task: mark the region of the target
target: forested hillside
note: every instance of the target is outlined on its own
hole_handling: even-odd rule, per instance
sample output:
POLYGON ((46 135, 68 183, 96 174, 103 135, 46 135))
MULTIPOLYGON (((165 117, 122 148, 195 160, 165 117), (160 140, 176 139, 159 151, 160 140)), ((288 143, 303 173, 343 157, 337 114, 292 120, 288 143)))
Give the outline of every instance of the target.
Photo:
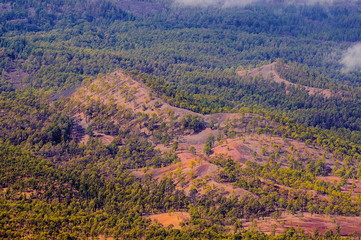
POLYGON ((286 1, 255 1, 251 4, 238 3, 227 8, 228 1, 206 4, 161 0, 80 0, 72 1, 0 0, 0 239, 306 239, 357 239, 361 234, 361 71, 359 51, 361 36, 361 4, 356 1, 328 4, 322 2, 290 4, 286 1))

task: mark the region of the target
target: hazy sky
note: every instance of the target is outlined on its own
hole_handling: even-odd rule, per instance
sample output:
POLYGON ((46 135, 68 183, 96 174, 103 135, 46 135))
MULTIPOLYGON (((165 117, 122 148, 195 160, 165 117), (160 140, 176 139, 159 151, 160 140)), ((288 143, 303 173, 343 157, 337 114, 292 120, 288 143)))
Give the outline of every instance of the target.
POLYGON ((345 51, 341 60, 341 64, 343 65, 343 72, 348 72, 352 71, 361 70, 361 42, 358 43, 352 46, 345 51))

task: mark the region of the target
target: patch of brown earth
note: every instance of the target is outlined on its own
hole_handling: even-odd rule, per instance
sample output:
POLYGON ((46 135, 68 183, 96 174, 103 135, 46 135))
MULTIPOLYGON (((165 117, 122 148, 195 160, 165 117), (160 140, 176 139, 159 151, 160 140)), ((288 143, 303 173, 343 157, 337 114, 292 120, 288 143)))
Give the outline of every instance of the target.
MULTIPOLYGON (((98 238, 100 240, 113 240, 116 238, 105 236, 107 235, 99 235, 98 238)), ((94 238, 90 238, 88 239, 92 239, 94 238)))
POLYGON ((210 128, 206 128, 206 129, 198 133, 181 137, 179 141, 182 145, 183 144, 190 146, 195 145, 201 145, 205 144, 208 137, 211 136, 215 136, 215 137, 221 132, 218 130, 213 130, 210 128))
POLYGON ((107 134, 100 133, 96 131, 94 131, 94 136, 92 136, 98 139, 105 145, 109 145, 114 139, 114 137, 110 135, 105 135, 107 134))
MULTIPOLYGON (((341 188, 341 192, 348 193, 352 192, 351 193, 352 195, 350 196, 355 197, 361 196, 361 180, 351 179, 347 179, 347 181, 343 184, 341 188)), ((321 177, 317 177, 317 179, 327 182, 331 183, 331 184, 335 185, 339 184, 342 180, 342 178, 341 177, 333 176, 325 176, 321 177)))
MULTIPOLYGON (((205 172, 209 174, 209 167, 205 168, 204 165, 207 164, 207 163, 203 163, 202 159, 199 157, 191 153, 185 152, 181 152, 176 155, 179 157, 180 161, 179 163, 176 163, 165 167, 153 169, 150 170, 150 172, 154 178, 159 179, 161 179, 168 176, 175 176, 180 175, 189 176, 187 177, 186 177, 189 182, 190 178, 190 172, 192 172, 192 177, 199 177, 203 176, 205 172)), ((208 165, 212 165, 216 168, 218 167, 214 166, 216 165, 210 164, 208 162, 208 165)), ((211 169, 215 169, 213 168, 211 167, 211 169)))
POLYGON ((148 173, 155 179, 161 179, 165 177, 170 177, 174 179, 179 189, 183 189, 187 195, 192 188, 196 188, 199 193, 204 193, 211 189, 215 190, 216 189, 227 196, 235 195, 240 197, 253 194, 243 189, 234 186, 230 183, 221 183, 216 180, 216 177, 219 167, 210 163, 206 160, 189 152, 183 152, 181 151, 177 154, 180 159, 180 162, 165 167, 147 170, 136 170, 131 173, 139 178, 144 178, 148 173))
POLYGON ((148 171, 140 170, 136 170, 131 173, 137 177, 142 178, 147 174, 151 174, 153 178, 157 179, 161 179, 165 177, 172 177, 173 175, 180 174, 185 172, 189 172, 189 169, 192 169, 196 163, 197 162, 201 162, 201 158, 187 152, 180 152, 176 155, 180 158, 180 162, 164 167, 160 168, 151 169, 148 171))
MULTIPOLYGON (((76 141, 86 145, 91 137, 87 134, 85 134, 85 130, 88 126, 89 124, 85 121, 85 117, 83 113, 78 114, 74 115, 75 121, 72 132, 72 138, 76 141)), ((101 141, 104 145, 108 145, 109 144, 114 140, 114 136, 108 135, 105 134, 97 131, 94 131, 92 137, 97 139, 101 141)))
POLYGON ((238 197, 243 197, 248 196, 257 197, 256 195, 244 189, 233 186, 231 183, 219 183, 213 180, 210 180, 207 184, 210 186, 214 187, 212 188, 217 188, 219 189, 226 194, 231 195, 231 196, 234 195, 238 197))
MULTIPOLYGON (((238 71, 238 75, 242 77, 249 76, 253 77, 260 76, 265 79, 273 80, 274 81, 278 83, 283 83, 287 86, 292 86, 305 89, 305 91, 307 91, 309 95, 312 95, 319 94, 327 98, 329 98, 333 95, 331 91, 327 89, 315 88, 293 83, 285 79, 281 78, 277 72, 276 72, 275 68, 276 63, 270 63, 272 64, 265 65, 254 69, 238 71)), ((288 93, 288 90, 285 92, 288 93)))
POLYGON ((243 117, 249 117, 253 115, 245 112, 244 116, 240 113, 216 113, 214 114, 204 115, 204 117, 205 121, 209 123, 209 122, 213 121, 213 122, 215 126, 219 124, 220 127, 224 127, 226 122, 231 119, 235 119, 243 117))
POLYGON ((317 228, 319 232, 323 233, 329 230, 333 230, 335 233, 338 224, 340 227, 340 235, 345 236, 354 233, 361 236, 361 217, 356 217, 330 216, 318 214, 301 213, 297 215, 285 214, 276 219, 268 217, 251 221, 243 220, 243 225, 246 229, 253 228, 257 229, 262 232, 279 234, 283 232, 288 228, 292 227, 297 228, 301 228, 308 234, 312 234, 317 228))
POLYGON ((222 144, 214 148, 213 151, 214 152, 212 156, 214 156, 218 154, 224 154, 230 157, 234 160, 244 164, 247 161, 256 161, 256 160, 253 154, 253 150, 247 146, 243 140, 227 140, 222 144))
POLYGON ((111 102, 121 106, 132 109, 136 113, 140 112, 149 114, 156 113, 156 114, 173 112, 174 116, 180 116, 186 114, 197 114, 190 111, 172 106, 165 102, 159 98, 155 97, 151 90, 149 89, 143 84, 131 78, 131 77, 120 70, 99 78, 93 81, 89 84, 80 88, 73 94, 73 98, 81 102, 85 99, 100 99, 102 102, 107 103, 111 102))
POLYGON ((189 221, 191 218, 189 213, 187 212, 172 212, 170 213, 166 213, 153 215, 147 216, 146 217, 152 220, 153 223, 159 223, 163 225, 164 227, 168 227, 173 224, 172 228, 177 229, 181 229, 181 223, 189 221))
POLYGON ((302 160, 311 159, 317 160, 324 157, 325 161, 330 164, 335 160, 335 157, 327 151, 319 147, 309 146, 302 142, 291 139, 285 139, 280 137, 263 135, 245 135, 239 138, 222 140, 217 146, 213 148, 214 156, 218 154, 226 154, 234 160, 243 164, 247 161, 255 161, 259 163, 265 163, 272 159, 278 162, 283 162, 286 164, 290 155, 302 160))

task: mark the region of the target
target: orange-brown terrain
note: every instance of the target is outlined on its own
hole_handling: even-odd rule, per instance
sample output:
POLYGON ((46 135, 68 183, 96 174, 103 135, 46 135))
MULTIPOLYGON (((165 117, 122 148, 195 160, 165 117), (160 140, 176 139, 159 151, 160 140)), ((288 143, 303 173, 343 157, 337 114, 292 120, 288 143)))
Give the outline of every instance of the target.
MULTIPOLYGON (((344 179, 346 180, 346 184, 341 187, 341 191, 345 193, 351 193, 353 197, 361 195, 361 180, 349 179, 344 179)), ((334 185, 336 185, 341 182, 343 181, 341 177, 331 176, 326 176, 324 177, 318 177, 318 179, 323 181, 328 182, 334 185)))
MULTIPOLYGON (((202 117, 207 125, 202 131, 196 132, 188 131, 184 132, 176 131, 173 141, 179 143, 175 152, 180 161, 169 165, 158 168, 144 168, 132 170, 133 175, 139 178, 143 178, 147 175, 155 179, 169 177, 174 180, 178 189, 183 189, 187 195, 192 189, 196 189, 201 194, 211 191, 217 191, 225 196, 245 197, 250 196, 257 197, 252 192, 235 186, 231 183, 219 181, 218 175, 222 168, 212 163, 211 159, 220 156, 228 156, 242 166, 250 162, 261 164, 275 161, 286 167, 293 158, 301 161, 322 159, 332 168, 336 160, 343 161, 339 157, 335 156, 330 152, 318 146, 310 145, 294 139, 255 133, 258 128, 268 126, 278 126, 276 122, 256 114, 244 113, 220 113, 208 115, 203 115, 172 106, 155 96, 147 87, 120 71, 111 74, 102 77, 77 89, 72 98, 72 105, 75 109, 82 104, 88 104, 92 101, 97 101, 114 104, 125 109, 129 109, 136 114, 146 114, 160 117, 166 122, 171 123, 179 121, 185 115, 190 114, 202 117), (208 157, 204 151, 204 147, 210 135, 214 137, 215 142, 212 148, 212 152, 208 157), (210 127, 211 121, 214 126, 210 127)), ((322 215, 305 213, 297 213, 293 215, 289 213, 284 213, 276 218, 271 217, 259 219, 241 219, 244 228, 254 228, 267 233, 279 233, 290 227, 299 227, 308 233, 314 232, 316 228, 321 232, 340 226, 342 235, 353 233, 361 235, 361 218, 322 215)), ((167 227, 181 228, 181 222, 186 222, 191 218, 188 212, 176 212, 153 215, 146 217, 167 227)), ((254 76, 261 75, 265 78, 270 78, 278 82, 283 82, 287 85, 294 84, 280 78, 274 68, 274 64, 270 64, 255 70, 237 72, 241 76, 254 76)), ((353 180, 348 180, 348 184, 342 188, 342 192, 349 192, 352 187, 353 195, 361 193, 361 181, 353 180)), ((107 145, 113 141, 114 137, 95 130, 93 137, 97 138, 107 145)), ((89 124, 83 112, 75 112, 74 115, 78 120, 79 127, 84 130, 89 124)), ((321 94, 327 97, 331 97, 331 92, 328 90, 305 87, 309 94, 321 94)), ((318 177, 319 180, 334 183, 341 179, 334 176, 318 177)), ((171 151, 171 146, 158 143, 154 143, 161 152, 171 151)), ((150 137, 152 133, 139 125, 139 133, 150 137)), ((84 134, 79 138, 85 145, 89 138, 88 134, 84 134)), ((289 187, 274 183, 275 187, 289 189, 289 187)), ((261 179, 265 182, 272 183, 269 179, 261 179)), ((310 192, 317 195, 315 191, 307 190, 310 192)))
POLYGON ((361 217, 356 217, 330 216, 318 214, 303 213, 299 213, 294 215, 286 213, 276 218, 272 218, 268 217, 262 219, 258 219, 253 221, 245 221, 243 226, 248 229, 253 228, 258 230, 264 232, 271 234, 278 234, 283 232, 290 227, 299 228, 303 229, 306 233, 310 234, 314 233, 316 229, 321 233, 331 230, 336 231, 338 225, 340 230, 340 235, 344 236, 354 234, 361 235, 361 217))
POLYGON ((175 229, 180 229, 181 227, 181 223, 185 222, 190 220, 190 214, 187 212, 172 212, 168 213, 158 214, 148 216, 149 219, 156 223, 159 223, 166 227, 171 227, 175 229))
MULTIPOLYGON (((264 65, 260 67, 248 70, 244 70, 238 71, 238 75, 242 77, 250 76, 251 77, 255 77, 260 76, 266 80, 270 80, 274 81, 278 83, 283 83, 287 86, 293 86, 298 88, 302 88, 306 91, 311 95, 319 94, 324 96, 328 98, 332 96, 334 94, 328 89, 324 89, 306 86, 305 86, 298 84, 293 83, 287 80, 280 77, 280 76, 275 69, 276 69, 276 62, 270 64, 264 65)), ((285 91, 288 92, 288 90, 285 91)))

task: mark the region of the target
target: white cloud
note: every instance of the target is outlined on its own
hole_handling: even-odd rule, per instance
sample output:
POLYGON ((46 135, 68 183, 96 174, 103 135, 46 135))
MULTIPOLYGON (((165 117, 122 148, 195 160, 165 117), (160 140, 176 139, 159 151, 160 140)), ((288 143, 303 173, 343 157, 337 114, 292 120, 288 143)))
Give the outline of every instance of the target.
POLYGON ((341 64, 343 65, 342 71, 345 73, 353 71, 361 70, 361 42, 358 43, 348 48, 343 54, 343 56, 341 60, 341 64))

